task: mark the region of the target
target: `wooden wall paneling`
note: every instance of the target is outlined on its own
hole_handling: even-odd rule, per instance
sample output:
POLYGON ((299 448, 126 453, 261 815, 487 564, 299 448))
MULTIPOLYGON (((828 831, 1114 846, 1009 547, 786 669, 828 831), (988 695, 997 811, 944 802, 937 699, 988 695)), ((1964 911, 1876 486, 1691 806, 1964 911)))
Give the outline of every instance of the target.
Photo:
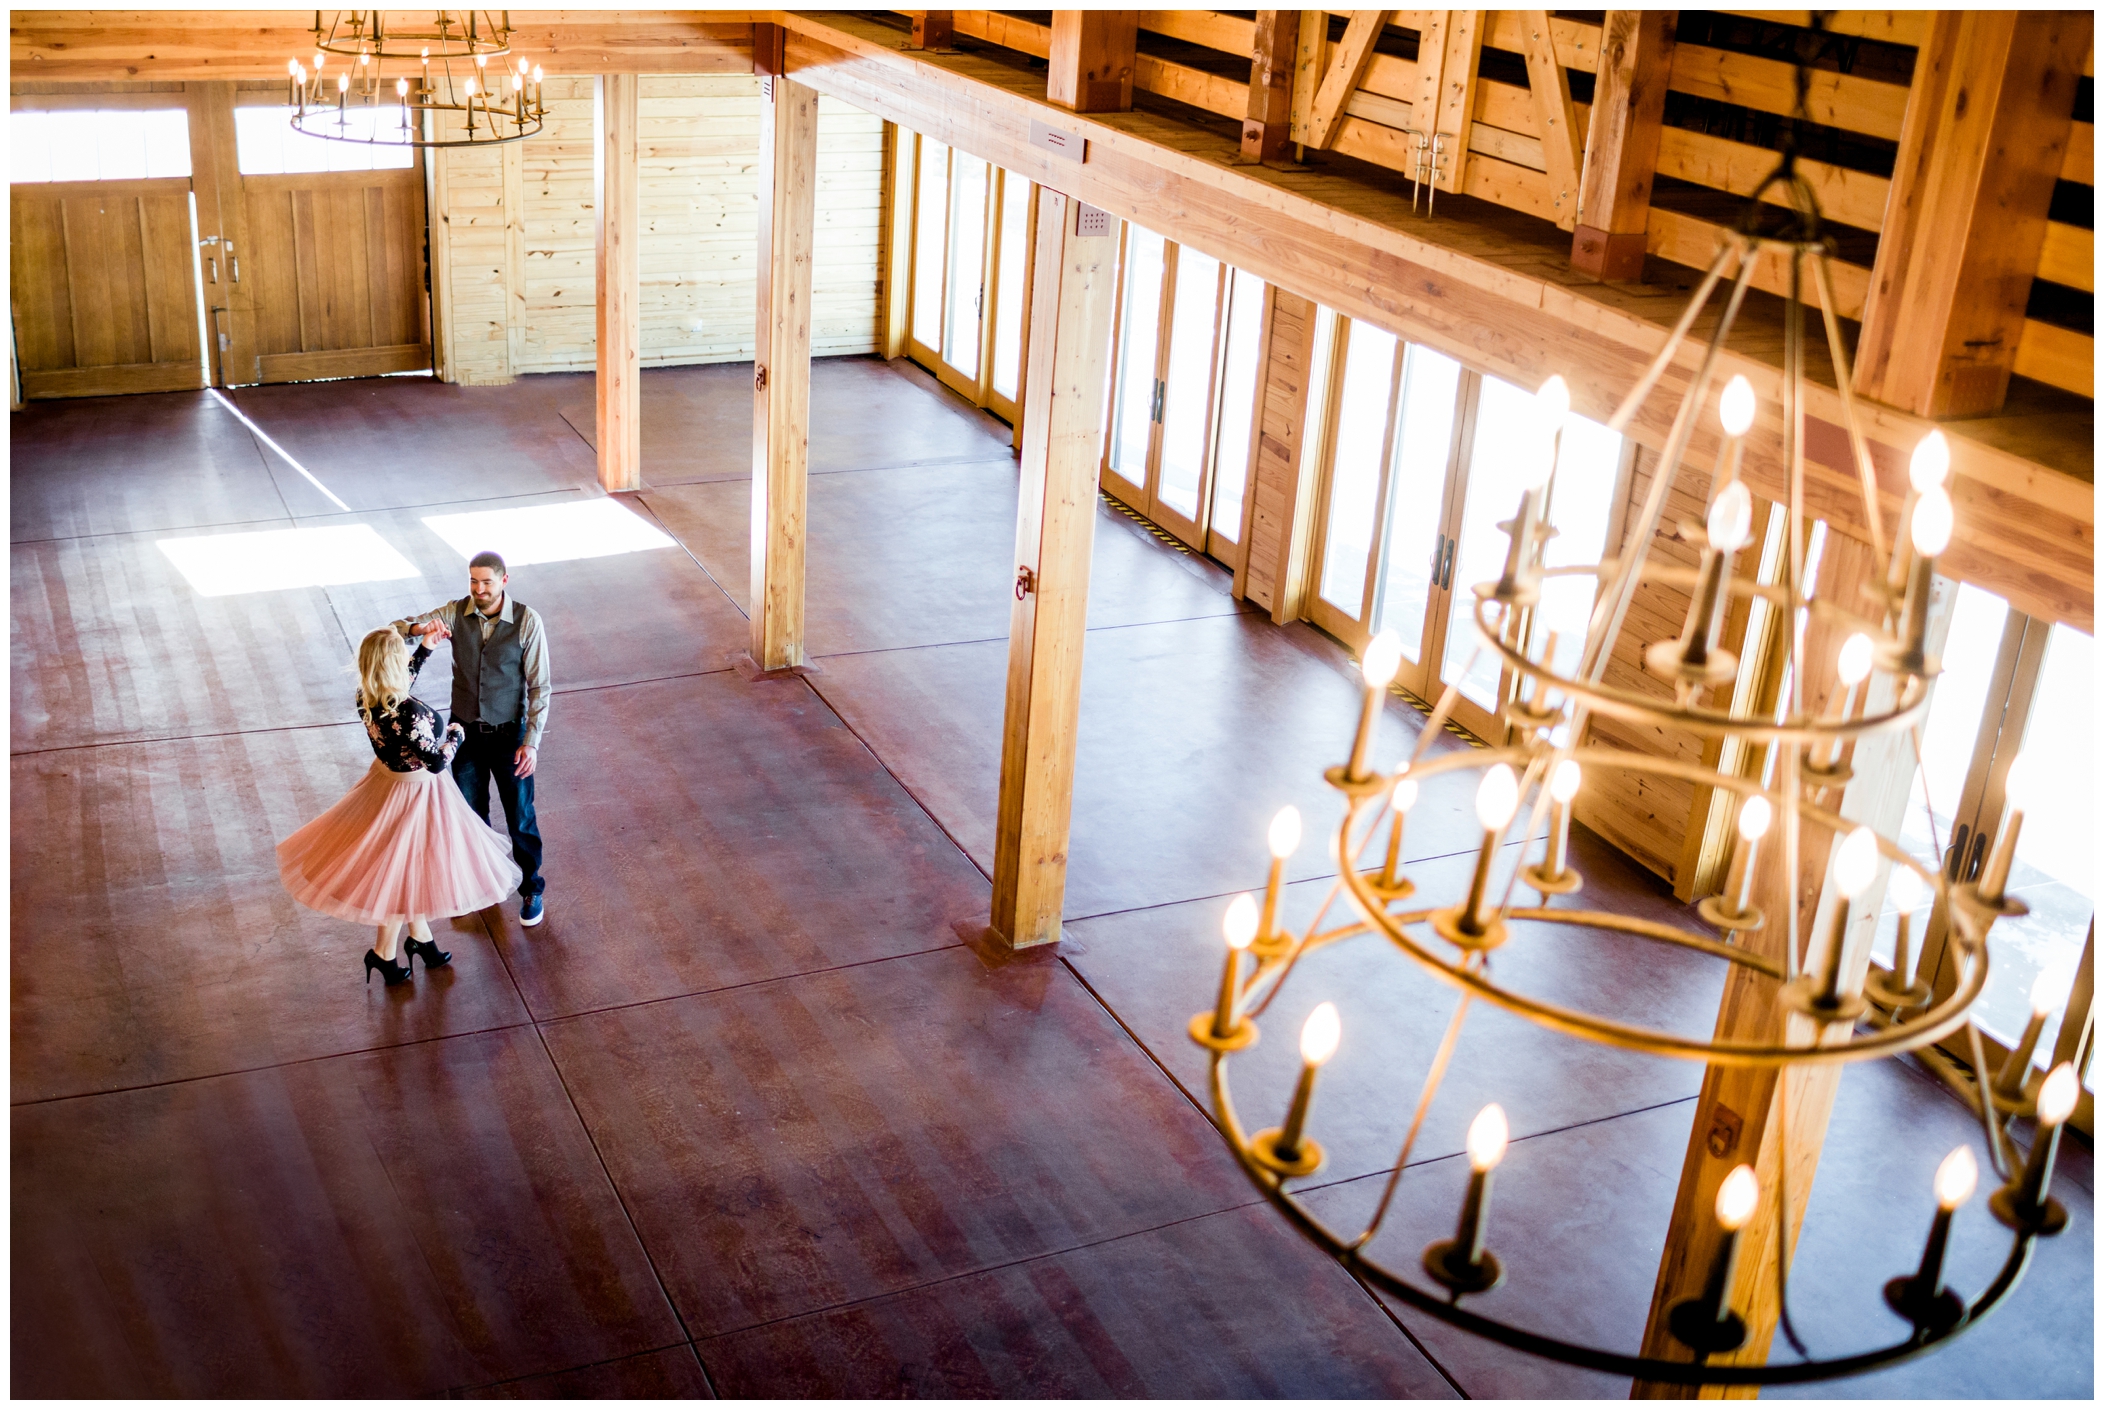
POLYGON ((1966 12, 1937 13, 1919 55, 1856 365, 1856 388, 1876 400, 1931 417, 1978 415, 2001 407, 2024 328, 2024 311, 2046 233, 2047 213, 2063 159, 2083 56, 2090 44, 2090 12, 1966 12))
POLYGON ((1130 110, 1134 80, 1139 11, 1057 10, 1053 12, 1047 75, 1047 102, 1074 112, 1115 112, 1130 110))
POLYGON ((306 173, 242 177, 242 197, 254 243, 243 257, 243 285, 249 292, 253 343, 243 380, 272 382, 412 370, 431 366, 424 270, 425 181, 414 168, 370 172, 306 173))
POLYGON ((600 484, 610 492, 640 490, 640 280, 638 188, 638 76, 631 74, 603 74, 598 80, 598 165, 596 169, 596 446, 600 484))
POLYGON ((751 504, 750 664, 761 673, 805 666, 804 619, 813 279, 819 116, 816 92, 785 79, 773 76, 762 81, 756 325, 754 447, 751 504))
MULTIPOLYGON (((1669 85, 1672 90, 1783 116, 1794 113, 1796 101, 1794 66, 1782 61, 1689 44, 1677 44, 1673 52, 1669 85)), ((1864 77, 1813 69, 1809 75, 1807 106, 1813 122, 1888 140, 1898 140, 1908 100, 1908 87, 1864 77)))
POLYGON ((1651 190, 1659 155, 1666 82, 1672 63, 1675 11, 1607 11, 1600 44, 1600 63, 1584 148, 1579 221, 1574 233, 1571 259, 1575 267, 1611 280, 1640 278, 1645 253, 1651 190))
MULTIPOLYGON (((440 292, 436 313, 446 347, 444 377, 462 385, 491 385, 509 382, 517 371, 510 358, 508 279, 509 246, 502 151, 455 148, 432 151, 435 173, 431 184, 441 200, 432 217, 435 288, 440 292)), ((577 80, 548 80, 547 89, 577 80)))
POLYGON ((1078 201, 1043 187, 1037 209, 1016 553, 1020 592, 1012 617, 997 818, 991 929, 1005 944, 1018 949, 1054 943, 1060 938, 1082 673, 1108 362, 1115 315, 1116 236, 1077 234, 1078 201))
POLYGON ((1525 53, 1554 219, 1559 229, 1572 230, 1576 228, 1583 140, 1576 126, 1568 77, 1558 58, 1550 31, 1551 22, 1548 11, 1516 12, 1524 23, 1525 53))

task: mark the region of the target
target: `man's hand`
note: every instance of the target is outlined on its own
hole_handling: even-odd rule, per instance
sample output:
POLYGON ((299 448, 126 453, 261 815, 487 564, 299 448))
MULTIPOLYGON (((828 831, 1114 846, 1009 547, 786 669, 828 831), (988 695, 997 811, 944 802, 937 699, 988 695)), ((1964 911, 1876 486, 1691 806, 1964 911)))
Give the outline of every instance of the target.
POLYGON ((423 639, 424 646, 429 649, 435 646, 436 642, 450 639, 451 632, 440 622, 434 619, 417 625, 412 630, 423 639))
POLYGON ((523 779, 533 775, 537 762, 537 750, 533 747, 521 745, 517 750, 515 756, 515 776, 523 779))

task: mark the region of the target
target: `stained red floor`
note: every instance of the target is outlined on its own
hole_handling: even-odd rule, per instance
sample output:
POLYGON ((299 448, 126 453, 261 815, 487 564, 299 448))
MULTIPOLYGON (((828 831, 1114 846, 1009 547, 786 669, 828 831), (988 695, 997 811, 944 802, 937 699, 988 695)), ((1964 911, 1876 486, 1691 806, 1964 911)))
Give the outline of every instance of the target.
MULTIPOLYGON (((620 502, 679 541, 651 552, 520 567, 512 588, 548 621, 558 688, 540 774, 550 912, 530 931, 506 908, 450 923, 451 968, 396 990, 359 983, 365 933, 296 908, 277 885, 271 848, 366 768, 346 661, 363 630, 458 593, 462 561, 421 520, 431 514, 595 498, 588 377, 554 376, 471 390, 407 378, 251 389, 232 398, 314 478, 262 447, 222 403, 192 394, 36 405, 11 418, 13 1390, 33 1396, 1620 1396, 1627 1386, 1500 1349, 1370 1293, 1264 1207, 1210 1126, 1207 1075, 1182 1027, 1215 986, 1227 897, 1262 883, 1264 824, 1288 800, 1309 817, 1285 906, 1298 923, 1325 903, 1337 802, 1319 774, 1346 746, 1358 696, 1346 656, 1321 634, 1238 610, 1222 572, 1107 511, 1098 519, 1065 943, 1002 965, 960 942, 986 916, 1016 484, 1007 431, 911 369, 847 358, 815 371, 808 679, 750 683, 724 664, 745 639, 750 369, 693 368, 645 374, 645 491, 620 502), (422 577, 201 599, 156 546, 162 538, 348 523, 371 525, 422 577)), ((1371 1254, 1403 1270, 1453 1222, 1465 1125, 1491 1099, 1513 1118, 1490 1234, 1512 1275, 1484 1304, 1546 1332, 1632 1348, 1639 1336, 1699 1076, 1476 1012, 1371 1254)), ((1340 1228, 1368 1218, 1456 996, 1363 938, 1318 953, 1260 1021, 1266 1039, 1232 1069, 1244 1120, 1268 1125, 1287 1099, 1295 1028, 1319 997, 1340 1003, 1347 1037, 1319 1090, 1312 1129, 1331 1149, 1307 1204, 1340 1228)), ((1966 1112, 1919 1072, 1889 1064, 1846 1081, 1791 1287, 1799 1334, 1820 1354, 1895 1339, 1876 1286, 1916 1257, 1934 1162, 1971 1130, 1966 1112)), ((2059 1192, 2075 1216, 2007 1308, 1949 1352, 1823 1393, 1904 1397, 2091 1394, 2090 1160, 2070 1147, 2059 1192)), ((1498 954, 1499 979, 1536 996, 1699 1032, 1715 1007, 1717 971, 1676 953, 1544 925, 1498 954)), ((1422 882, 1459 885, 1474 846, 1470 799, 1459 779, 1426 788, 1407 851, 1422 882)), ((1582 832, 1583 899, 1676 914, 1655 884, 1582 832)), ((1951 1265, 1962 1287, 1991 1277, 1997 1231, 1976 1203, 1960 1216, 1951 1265)), ((1423 720, 1392 701, 1379 748, 1409 749, 1423 720)), ((420 693, 446 703, 443 650, 420 693)))

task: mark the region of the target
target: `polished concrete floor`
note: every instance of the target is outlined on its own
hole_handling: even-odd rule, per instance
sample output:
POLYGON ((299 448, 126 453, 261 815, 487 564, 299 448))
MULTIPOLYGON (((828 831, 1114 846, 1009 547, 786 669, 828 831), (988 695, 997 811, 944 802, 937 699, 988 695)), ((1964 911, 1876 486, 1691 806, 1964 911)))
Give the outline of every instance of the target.
MULTIPOLYGON (((558 689, 540 772, 550 910, 532 932, 507 908, 451 923, 452 967, 395 991, 359 983, 365 932, 297 909, 277 884, 271 846, 349 787, 370 757, 351 710, 350 646, 365 629, 459 592, 464 562, 421 521, 438 512, 576 503, 594 495, 589 378, 543 377, 481 390, 397 378, 251 390, 233 400, 313 476, 310 481, 201 394, 36 405, 11 418, 13 1386, 18 1395, 1620 1396, 1627 1384, 1510 1353, 1370 1294, 1263 1206, 1210 1126, 1203 1064, 1181 1028, 1217 983, 1224 899, 1262 881, 1264 822, 1290 800, 1310 818, 1285 901, 1297 923, 1323 904, 1337 804, 1319 775, 1345 749, 1358 698, 1345 654, 1320 634, 1238 610, 1224 573, 1105 509, 1097 527, 1065 939, 1057 951, 1000 964, 968 942, 988 910, 1016 480, 1005 431, 906 366, 840 359, 815 372, 808 678, 752 683, 725 665, 745 637, 750 371, 732 366, 645 374, 646 491, 618 502, 673 535, 674 548, 520 567, 511 585, 548 623, 558 689), (367 524, 422 577, 201 597, 156 545, 174 537, 367 524)), ((1636 1348, 1700 1074, 1572 1042, 1480 1009, 1471 1017, 1375 1253, 1402 1270, 1452 1223, 1472 1113, 1497 1099, 1514 1123, 1490 1232, 1510 1279, 1479 1305, 1553 1335, 1636 1348)), ((1977 1130, 1919 1071, 1891 1062, 1848 1073, 1790 1287, 1797 1330, 1817 1355, 1896 1341, 1877 1286, 1916 1258, 1936 1159, 1977 1130)), ((1346 1034, 1312 1118, 1331 1155, 1307 1198, 1338 1225, 1367 1216, 1453 1004, 1450 992, 1364 942, 1323 951, 1281 995, 1235 1078, 1248 1120, 1268 1124, 1285 1101, 1300 1016, 1323 996, 1339 1002, 1346 1034)), ((1950 1351, 1822 1392, 1871 1396, 2088 1396, 2092 1390, 2091 1163, 2071 1145, 2059 1189, 2075 1218, 2004 1309, 1950 1351)), ((1548 926, 1498 955, 1501 977, 1529 993, 1706 1032, 1720 983, 1711 965, 1548 926)), ((1421 883, 1462 885, 1473 846, 1468 796, 1429 787, 1409 839, 1421 883)), ((1654 883, 1582 834, 1588 899, 1677 914, 1654 883)), ((1982 1286, 2004 1247, 1979 1201, 1960 1214, 1951 1266, 1961 1289, 1982 1286)), ((1380 749, 1399 755, 1423 721, 1394 701, 1380 749)), ((422 692, 445 703, 443 653, 422 692)))

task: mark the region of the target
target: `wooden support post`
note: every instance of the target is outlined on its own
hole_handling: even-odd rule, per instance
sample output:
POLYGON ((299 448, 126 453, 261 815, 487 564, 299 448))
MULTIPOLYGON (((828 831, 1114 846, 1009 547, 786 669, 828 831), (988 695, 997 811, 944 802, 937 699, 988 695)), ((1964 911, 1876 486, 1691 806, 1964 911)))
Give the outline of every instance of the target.
POLYGON ((994 868, 992 929, 1016 949, 1056 942, 1060 936, 1068 848, 1089 579, 1097 501, 1105 386, 1115 312, 1116 224, 1109 219, 1091 223, 1103 234, 1077 234, 1081 203, 1050 188, 1039 187, 1017 530, 1017 599, 1013 608, 994 868))
POLYGON ((1248 101, 1242 135, 1241 160, 1251 164, 1282 160, 1291 139, 1294 81, 1302 11, 1260 11, 1256 13, 1248 101))
POLYGON ((883 257, 882 350, 887 361, 907 354, 914 202, 917 188, 917 137, 911 130, 888 121, 885 125, 885 216, 883 257))
POLYGON ((1602 33, 1596 88, 1584 150, 1577 217, 1571 259, 1575 268, 1606 279, 1629 280, 1640 278, 1646 254, 1646 233, 1678 12, 1669 10, 1607 11, 1602 33))
POLYGON ((248 385, 258 380, 255 361, 253 304, 244 285, 235 279, 236 259, 246 256, 248 244, 245 194, 238 170, 233 112, 234 83, 193 81, 184 84, 192 162, 192 187, 196 203, 197 237, 211 242, 200 247, 206 306, 206 353, 212 386, 248 385))
POLYGON ((920 11, 908 12, 911 18, 911 34, 905 47, 910 50, 944 53, 951 52, 954 33, 954 11, 920 11))
MULTIPOLYGON (((1795 1070, 1786 1082, 1772 1069, 1714 1066, 1706 1069, 1642 1348, 1644 1355, 1687 1362, 1695 1357, 1667 1328, 1671 1307, 1703 1293, 1721 1238, 1714 1211, 1718 1187, 1734 1166, 1753 1165, 1762 1199, 1743 1235, 1730 1306, 1748 1325, 1748 1339, 1738 1352, 1710 1358, 1719 1365, 1765 1365, 1779 1320, 1778 1239, 1786 1262, 1802 1225, 1841 1074, 1839 1064, 1795 1070)), ((1836 811, 1892 835, 1902 822, 1915 767, 1910 738, 1900 733, 1857 745, 1850 760, 1855 775, 1836 811)), ((1736 964, 1728 972, 1715 1032, 1719 1038, 1812 1045, 1839 1035, 1780 1005, 1778 982, 1736 964)), ((1832 906, 1842 903, 1827 882, 1830 859, 1841 838, 1808 824, 1800 834, 1798 928, 1809 965, 1817 967, 1825 951, 1832 906)), ((1740 935, 1739 943, 1781 965, 1789 933, 1783 827, 1780 819, 1767 835, 1754 900, 1767 916, 1764 928, 1740 935)), ((1821 596, 1851 602, 1882 570, 1864 543, 1829 533, 1818 579, 1821 596)), ((1840 631, 1820 623, 1808 632, 1802 666, 1805 707, 1818 712, 1836 686, 1840 631)), ((1869 963, 1879 892, 1856 901, 1841 960, 1849 989, 1859 990, 1869 963)), ((1757 1387, 1695 1388, 1639 1380, 1631 1398, 1752 1398, 1757 1387)), ((1931 617, 1931 650, 1941 650, 1957 585, 1944 583, 1931 617)), ((1872 695, 1871 709, 1892 707, 1890 678, 1872 695)), ((1779 676, 1783 657, 1777 652, 1769 668, 1779 676)), ((1924 1194, 1933 1170, 1919 1171, 1924 1194)))
POLYGON ((1047 79, 1047 102, 1078 113, 1127 111, 1131 108, 1137 49, 1138 11, 1053 11, 1047 79))
POLYGON ((1323 340, 1334 328, 1312 301, 1274 288, 1268 289, 1260 360, 1256 442, 1246 503, 1245 558, 1235 582, 1235 592, 1269 611, 1275 623, 1292 622, 1302 616, 1315 517, 1317 475, 1326 410, 1322 384, 1328 367, 1323 340))
POLYGON ((1330 14, 1327 10, 1301 10, 1295 53, 1295 74, 1292 91, 1290 136, 1295 144, 1305 146, 1315 98, 1328 63, 1330 14))
POLYGON ((1549 11, 1519 11, 1525 32, 1525 52, 1531 93, 1541 136, 1551 207, 1559 229, 1575 230, 1582 154, 1568 78, 1557 58, 1549 11))
POLYGON ((1432 185, 1439 191, 1460 192, 1465 177, 1486 11, 1443 11, 1420 33, 1419 96, 1422 105, 1415 110, 1415 122, 1432 134, 1435 147, 1432 185), (1436 74, 1431 55, 1436 48, 1436 74))
POLYGON ((805 666, 804 629, 808 443, 818 98, 814 91, 780 76, 762 79, 753 474, 751 497, 750 664, 762 673, 805 666))
POLYGON ((2048 210, 2069 137, 2075 92, 2091 40, 2093 18, 2090 11, 1933 11, 1917 60, 1863 322, 1855 375, 1858 392, 1914 414, 1936 418, 1984 414, 2001 408, 2023 328, 2026 304, 2046 233, 2048 210))
POLYGON ((1392 11, 1352 11, 1346 32, 1332 54, 1314 96, 1304 144, 1319 149, 1326 148, 1334 138, 1343 120, 1345 107, 1362 82, 1373 57, 1376 45, 1392 11))
POLYGON ((605 73, 597 79, 596 205, 597 209, 596 434, 599 481, 608 492, 640 490, 640 292, 638 174, 638 76, 605 73))

